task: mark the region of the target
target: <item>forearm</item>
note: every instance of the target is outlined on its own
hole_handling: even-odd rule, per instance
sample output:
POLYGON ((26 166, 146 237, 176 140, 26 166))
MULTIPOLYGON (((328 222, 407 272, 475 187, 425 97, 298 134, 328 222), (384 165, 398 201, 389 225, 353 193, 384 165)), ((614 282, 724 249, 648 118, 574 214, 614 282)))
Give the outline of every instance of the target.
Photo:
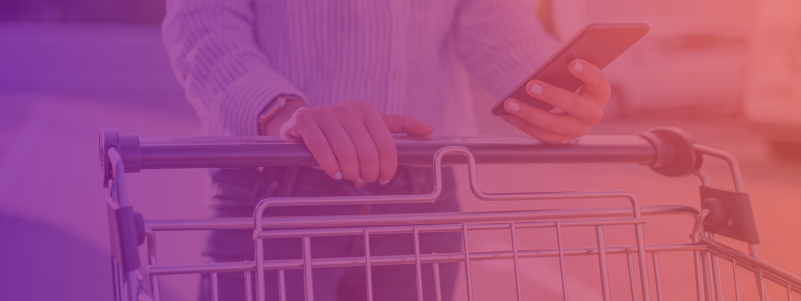
POLYGON ((268 66, 266 57, 259 50, 255 42, 253 23, 254 15, 248 1, 236 0, 216 2, 212 1, 202 2, 187 0, 167 0, 167 14, 162 25, 162 37, 174 71, 177 78, 184 88, 190 101, 198 109, 202 119, 207 118, 215 100, 235 81, 244 75, 268 66))
POLYGON ((222 136, 252 136, 258 134, 257 119, 259 112, 274 98, 282 94, 304 96, 281 73, 273 69, 267 57, 256 42, 254 23, 255 16, 249 0, 219 0, 205 1, 183 0, 168 0, 168 10, 162 27, 164 43, 170 57, 176 76, 186 91, 187 97, 195 108, 209 135, 222 136))

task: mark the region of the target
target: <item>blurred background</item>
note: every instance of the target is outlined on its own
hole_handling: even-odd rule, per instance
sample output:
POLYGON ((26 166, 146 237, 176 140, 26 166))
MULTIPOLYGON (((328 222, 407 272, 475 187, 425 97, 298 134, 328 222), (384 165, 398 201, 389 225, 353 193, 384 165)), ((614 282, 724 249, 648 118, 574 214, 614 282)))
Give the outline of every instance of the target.
MULTIPOLYGON (((0 0, 0 300, 109 300, 111 296, 108 229, 96 148, 98 127, 107 125, 142 136, 196 136, 200 124, 173 74, 160 37, 160 24, 165 11, 163 0, 0 0)), ((801 2, 788 0, 529 0, 531 12, 557 40, 565 41, 586 24, 602 22, 647 22, 653 31, 605 70, 614 91, 603 122, 593 128, 591 134, 636 134, 658 125, 678 126, 692 133, 702 143, 732 152, 740 161, 762 239, 762 258, 801 275, 801 263, 797 255, 801 243, 799 218, 801 196, 801 2)), ((695 178, 663 178, 641 166, 560 166, 542 165, 482 166, 480 173, 521 175, 514 178, 483 178, 482 186, 489 191, 576 190, 632 190, 646 204, 699 204, 695 178)), ((135 208, 149 219, 204 217, 203 170, 164 170, 129 175, 130 197, 135 208)), ((177 233, 160 236, 160 263, 197 263, 204 233, 177 233)), ((511 136, 522 134, 489 113, 493 100, 478 86, 474 105, 482 135, 511 136)), ((162 280, 164 297, 173 300, 196 300, 197 277, 177 276, 162 280)), ((527 203, 486 204, 474 199, 465 186, 459 192, 465 210, 503 210, 540 207, 527 203)), ((648 224, 647 233, 684 238, 690 232, 691 221, 648 224)), ((717 186, 731 187, 724 162, 709 162, 707 169, 717 186)), ((544 271, 523 274, 530 287, 545 287, 544 271)), ((486 275, 508 275, 508 268, 486 267, 486 275)), ((691 292, 679 289, 664 292, 677 300, 691 292)), ((489 286, 483 287, 487 297, 498 297, 489 286)), ((483 243, 489 247, 498 242, 489 238, 483 243)), ((650 242, 660 240, 651 234, 650 242)))

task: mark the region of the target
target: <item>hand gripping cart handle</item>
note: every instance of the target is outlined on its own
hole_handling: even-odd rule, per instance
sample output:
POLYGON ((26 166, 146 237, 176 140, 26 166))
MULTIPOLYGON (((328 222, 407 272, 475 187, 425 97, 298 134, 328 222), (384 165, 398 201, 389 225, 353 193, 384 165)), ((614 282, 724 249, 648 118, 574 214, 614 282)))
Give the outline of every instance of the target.
POLYGON ((766 280, 785 288, 788 299, 801 291, 801 278, 759 259, 756 245, 759 239, 748 195, 744 191, 737 163, 730 154, 698 144, 688 133, 675 128, 655 128, 639 135, 621 136, 584 136, 567 145, 549 145, 530 138, 425 138, 395 137, 400 165, 432 165, 437 183, 431 193, 419 195, 267 198, 259 202, 252 218, 229 218, 174 220, 145 220, 133 210, 126 196, 124 174, 149 169, 192 168, 226 168, 317 165, 303 143, 271 137, 186 137, 148 138, 118 133, 113 127, 101 128, 99 147, 104 187, 109 188, 108 206, 112 251, 112 275, 116 300, 159 299, 159 276, 182 274, 210 274, 212 284, 211 300, 219 300, 217 285, 218 273, 244 273, 247 300, 286 299, 285 270, 302 270, 305 300, 314 300, 312 275, 315 268, 364 267, 366 272, 366 300, 372 300, 371 267, 382 265, 416 265, 417 300, 423 300, 422 265, 433 267, 436 300, 442 300, 438 264, 456 262, 463 265, 467 299, 474 300, 471 261, 513 260, 517 300, 523 300, 519 261, 528 258, 559 258, 562 298, 567 301, 569 285, 565 267, 565 256, 597 256, 602 300, 612 300, 607 257, 617 253, 628 259, 631 300, 663 300, 658 255, 665 252, 693 252, 696 300, 724 300, 719 259, 731 262, 735 294, 739 301, 738 266, 753 273, 760 300, 768 300, 766 280), (695 175, 700 179, 700 208, 675 205, 641 207, 634 195, 626 191, 519 193, 485 193, 478 186, 475 165, 481 163, 622 163, 646 165, 659 174, 672 177, 695 175), (630 207, 474 212, 297 217, 264 217, 265 208, 282 206, 354 205, 433 202, 441 193, 441 165, 468 163, 470 187, 476 198, 489 201, 617 198, 630 200, 630 207), (217 230, 221 229, 249 229, 255 232, 255 262, 225 262, 190 265, 157 265, 155 232, 163 231, 217 230), (311 258, 311 237, 338 235, 359 235, 367 242, 371 236, 407 232, 414 236, 415 254, 406 256, 371 256, 369 244, 365 243, 364 256, 344 258, 311 258), (666 245, 645 245, 642 226, 646 223, 645 215, 691 215, 695 222, 689 241, 666 245), (427 232, 457 232, 462 234, 462 252, 445 254, 420 254, 418 234, 427 232), (508 230, 512 240, 511 251, 471 251, 467 234, 469 230, 508 230), (263 260, 263 239, 299 236, 304 253, 298 260, 263 260), (730 165, 735 191, 711 187, 701 168, 704 156, 722 158, 730 165), (516 230, 545 227, 554 230, 558 241, 557 249, 518 249, 516 230), (595 230, 596 246, 585 248, 563 248, 562 229, 569 227, 591 227, 595 230), (635 246, 607 246, 603 227, 612 225, 633 226, 635 246), (715 241, 717 234, 747 243, 749 255, 715 241), (266 296, 264 273, 278 273, 278 296, 266 296), (147 282, 143 280, 137 248, 147 240, 147 282), (652 274, 647 269, 648 256, 653 264, 652 274))

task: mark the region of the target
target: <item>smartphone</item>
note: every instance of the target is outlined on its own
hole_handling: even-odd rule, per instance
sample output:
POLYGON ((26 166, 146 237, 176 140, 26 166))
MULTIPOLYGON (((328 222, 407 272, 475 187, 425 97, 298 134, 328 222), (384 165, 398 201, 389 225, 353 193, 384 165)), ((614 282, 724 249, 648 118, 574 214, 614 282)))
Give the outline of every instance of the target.
POLYGON ((545 111, 550 111, 554 106, 528 95, 526 91, 526 84, 532 80, 539 80, 570 91, 576 91, 583 85, 582 81, 572 75, 568 70, 568 64, 574 59, 582 59, 603 69, 646 34, 650 28, 646 23, 613 23, 609 24, 592 24, 583 28, 511 92, 493 107, 492 111, 493 115, 509 115, 504 106, 505 99, 514 98, 545 111))

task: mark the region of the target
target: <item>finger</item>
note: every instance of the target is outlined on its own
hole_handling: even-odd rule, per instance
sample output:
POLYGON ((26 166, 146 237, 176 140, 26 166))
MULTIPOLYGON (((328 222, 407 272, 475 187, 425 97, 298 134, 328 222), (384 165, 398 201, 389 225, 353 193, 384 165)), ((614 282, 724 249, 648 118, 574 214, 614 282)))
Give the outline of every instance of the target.
POLYGON ((435 126, 425 123, 413 117, 404 115, 388 115, 382 114, 381 116, 391 133, 404 133, 412 135, 425 136, 432 134, 435 126))
POLYGON ((292 136, 302 138, 307 147, 326 174, 337 180, 339 180, 343 178, 339 164, 330 146, 326 137, 316 122, 309 115, 306 109, 298 109, 281 128, 281 136, 292 136))
POLYGON ((583 136, 589 128, 589 124, 582 121, 571 115, 550 113, 521 102, 515 99, 510 98, 505 101, 505 109, 511 114, 539 128, 558 134, 573 137, 583 136))
POLYGON ((324 133, 330 146, 338 161, 343 177, 348 180, 354 180, 360 176, 359 160, 353 142, 348 134, 334 115, 333 110, 320 110, 315 112, 315 119, 323 133, 324 133))
POLYGON ((397 167, 397 149, 393 138, 389 129, 379 114, 369 114, 365 117, 364 122, 367 130, 375 143, 375 146, 378 151, 380 164, 379 170, 378 181, 383 184, 385 184, 393 177, 397 167))
POLYGON ((580 93, 589 99, 594 100, 602 104, 608 100, 611 94, 611 88, 605 75, 602 70, 593 64, 579 59, 574 59, 568 66, 570 73, 585 83, 580 93))
POLYGON ((572 137, 567 136, 554 133, 537 127, 533 125, 518 117, 511 115, 503 115, 500 117, 522 131, 544 142, 554 144, 565 144, 569 143, 572 139, 572 137))
POLYGON ((541 100, 563 110, 569 114, 592 124, 599 123, 603 115, 603 104, 598 101, 592 101, 582 96, 569 91, 546 83, 538 80, 534 80, 527 83, 527 93, 531 96, 541 100))
POLYGON ((350 111, 346 112, 341 112, 339 122, 348 134, 356 151, 359 162, 360 176, 361 180, 366 183, 372 183, 377 179, 380 165, 378 152, 374 141, 366 128, 364 123, 360 117, 350 111))

